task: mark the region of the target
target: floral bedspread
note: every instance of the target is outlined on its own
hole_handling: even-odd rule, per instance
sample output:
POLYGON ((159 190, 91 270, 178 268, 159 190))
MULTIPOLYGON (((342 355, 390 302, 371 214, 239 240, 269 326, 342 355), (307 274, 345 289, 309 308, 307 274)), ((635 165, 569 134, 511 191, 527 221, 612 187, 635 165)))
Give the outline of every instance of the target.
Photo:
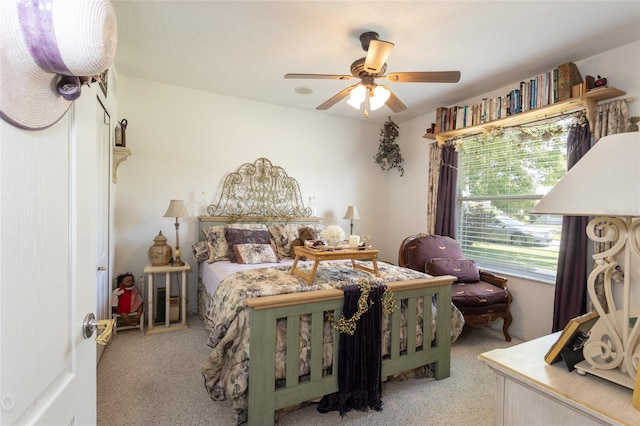
MULTIPOLYGON (((313 285, 309 286, 302 278, 289 274, 290 266, 247 270, 235 273, 221 282, 205 312, 205 323, 211 332, 207 343, 212 349, 202 369, 206 388, 213 400, 225 400, 231 397, 236 413, 236 425, 246 421, 247 396, 249 369, 249 318, 246 300, 250 298, 334 288, 355 284, 359 278, 365 277, 374 285, 388 282, 424 278, 426 274, 378 261, 379 277, 352 268, 351 261, 320 262, 313 285)), ((300 328, 301 334, 299 372, 301 376, 309 373, 310 359, 310 318, 302 318, 300 328)), ((286 322, 278 323, 276 365, 276 380, 285 378, 286 342, 285 334, 286 322)), ((324 324, 323 368, 330 368, 332 361, 332 337, 329 322, 324 324)), ((452 342, 460 335, 464 321, 461 313, 452 304, 452 342)), ((422 306, 419 302, 419 319, 416 329, 419 346, 422 341, 422 306)), ((389 352, 390 342, 390 333, 385 332, 383 340, 383 356, 389 352)), ((388 330, 389 318, 385 316, 383 323, 383 331, 388 330)), ((304 265, 299 268, 309 274, 312 265, 304 265)), ((401 341, 405 341, 406 327, 401 328, 401 341)), ((435 322, 433 323, 431 340, 435 334, 435 322)), ((361 262, 366 266, 372 267, 371 262, 361 262)), ((435 308, 432 303, 432 309, 435 317, 435 308)))

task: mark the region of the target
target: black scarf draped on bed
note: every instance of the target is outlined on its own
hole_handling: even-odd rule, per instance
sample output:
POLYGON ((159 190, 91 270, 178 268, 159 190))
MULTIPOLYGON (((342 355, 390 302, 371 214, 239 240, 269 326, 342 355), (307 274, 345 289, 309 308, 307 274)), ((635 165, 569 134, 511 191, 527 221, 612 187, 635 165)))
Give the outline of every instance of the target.
MULTIPOLYGON (((361 411, 366 411, 368 407, 377 411, 382 410, 381 389, 381 347, 382 297, 386 287, 381 285, 371 288, 369 299, 370 308, 359 318, 354 334, 340 333, 339 345, 338 378, 339 391, 335 393, 324 396, 318 405, 318 412, 325 413, 331 411, 340 411, 341 416, 353 409, 361 411)), ((350 319, 358 310, 358 301, 361 293, 358 285, 344 287, 344 299, 343 316, 350 319)))

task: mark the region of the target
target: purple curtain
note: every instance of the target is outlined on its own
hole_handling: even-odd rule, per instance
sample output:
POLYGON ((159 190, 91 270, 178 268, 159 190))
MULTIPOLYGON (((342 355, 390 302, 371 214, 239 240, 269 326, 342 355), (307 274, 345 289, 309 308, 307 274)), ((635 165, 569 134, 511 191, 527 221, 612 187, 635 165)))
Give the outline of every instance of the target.
POLYGON ((440 173, 438 187, 436 211, 436 220, 434 233, 437 235, 446 236, 455 239, 456 213, 457 175, 458 155, 453 145, 448 145, 442 148, 442 161, 440 167, 440 173))
MULTIPOLYGON (((586 313, 587 287, 587 270, 588 240, 585 232, 589 217, 564 216, 562 224, 561 244, 559 253, 554 303, 553 324, 553 332, 562 330, 569 320, 586 313)), ((577 125, 571 128, 567 138, 567 170, 571 169, 588 151, 591 145, 591 133, 588 125, 577 125)))

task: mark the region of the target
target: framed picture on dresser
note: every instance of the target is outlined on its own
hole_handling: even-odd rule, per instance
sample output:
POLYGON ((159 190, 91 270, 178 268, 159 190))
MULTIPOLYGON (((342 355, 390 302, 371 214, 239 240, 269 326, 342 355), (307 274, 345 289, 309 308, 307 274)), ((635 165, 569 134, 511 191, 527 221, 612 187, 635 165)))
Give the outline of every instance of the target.
POLYGON ((545 360, 548 364, 552 364, 560 360, 564 351, 578 351, 582 354, 582 347, 588 337, 589 331, 599 317, 598 312, 592 311, 570 320, 565 326, 557 341, 551 347, 545 356, 545 360))

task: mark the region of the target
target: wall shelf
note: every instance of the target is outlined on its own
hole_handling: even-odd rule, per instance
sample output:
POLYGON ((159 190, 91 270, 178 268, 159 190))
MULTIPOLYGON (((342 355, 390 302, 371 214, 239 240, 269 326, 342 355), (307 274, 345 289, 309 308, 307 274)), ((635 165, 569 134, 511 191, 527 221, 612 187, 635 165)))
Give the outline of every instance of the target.
POLYGON ((128 157, 132 155, 130 149, 123 147, 114 147, 113 150, 112 183, 117 183, 117 170, 120 164, 125 161, 128 157))
POLYGON ((450 139, 481 133, 486 129, 490 129, 496 127, 506 127, 521 124, 543 118, 572 112, 584 109, 592 131, 594 109, 597 103, 601 101, 625 95, 627 93, 612 87, 595 88, 579 97, 557 102, 553 104, 484 123, 477 125, 441 132, 437 134, 427 133, 423 137, 429 139, 435 139, 439 145, 443 145, 450 139))

